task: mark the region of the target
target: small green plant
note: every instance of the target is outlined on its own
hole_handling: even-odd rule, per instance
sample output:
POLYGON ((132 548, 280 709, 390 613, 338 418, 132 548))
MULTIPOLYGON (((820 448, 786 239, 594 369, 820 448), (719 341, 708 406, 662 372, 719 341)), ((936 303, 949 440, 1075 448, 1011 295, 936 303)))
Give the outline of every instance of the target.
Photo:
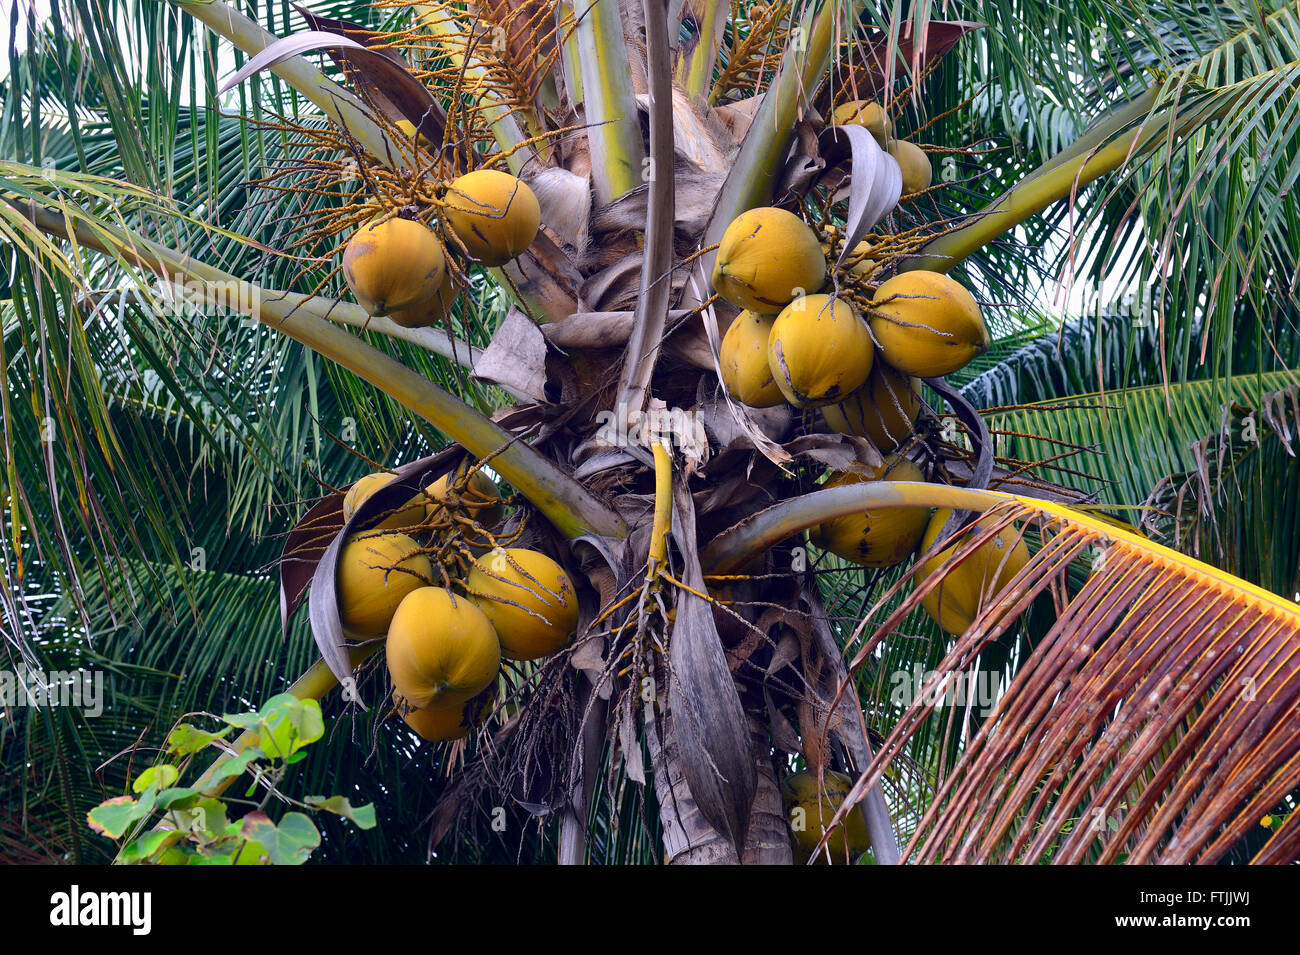
POLYGON ((292 765, 305 758, 304 748, 322 737, 325 729, 318 701, 281 694, 271 698, 258 712, 222 716, 225 727, 212 733, 181 722, 169 732, 162 760, 146 769, 132 783, 133 794, 107 800, 88 812, 89 825, 94 831, 121 842, 114 864, 302 864, 320 844, 320 834, 307 812, 327 811, 347 818, 364 830, 376 826, 373 806, 353 807, 345 797, 308 796, 302 802, 288 797, 280 788, 292 765), (191 786, 178 785, 197 754, 211 747, 223 749, 223 755, 191 786), (226 786, 247 772, 253 781, 241 798, 220 798, 226 786), (222 741, 236 728, 257 734, 239 751, 222 741), (273 798, 297 808, 274 822, 265 810, 273 798), (231 818, 235 806, 250 807, 240 818, 231 818), (261 801, 251 798, 261 789, 261 801))

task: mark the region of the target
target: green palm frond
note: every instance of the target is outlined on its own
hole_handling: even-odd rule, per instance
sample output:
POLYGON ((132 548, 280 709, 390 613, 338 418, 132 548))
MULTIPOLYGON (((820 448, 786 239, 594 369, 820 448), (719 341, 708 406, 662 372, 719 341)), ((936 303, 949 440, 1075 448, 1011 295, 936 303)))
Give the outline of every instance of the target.
POLYGON ((1053 468, 1044 468, 1039 475, 1087 493, 1098 493, 1101 505, 1123 508, 1141 504, 1167 475, 1196 467, 1192 447, 1206 435, 1218 432, 1226 405, 1235 402, 1256 408, 1263 395, 1294 384, 1300 372, 1285 371, 1235 378, 1230 381, 1205 380, 1117 389, 1113 391, 1070 396, 1020 408, 990 411, 986 420, 995 436, 999 455, 1025 462, 1045 461, 1069 453, 1053 468))

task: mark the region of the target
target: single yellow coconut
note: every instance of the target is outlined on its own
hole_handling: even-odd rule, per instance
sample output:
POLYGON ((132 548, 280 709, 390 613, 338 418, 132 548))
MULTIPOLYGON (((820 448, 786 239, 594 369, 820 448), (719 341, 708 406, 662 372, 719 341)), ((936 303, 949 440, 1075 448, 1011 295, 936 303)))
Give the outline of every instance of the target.
POLYGON ((883 148, 892 132, 892 125, 883 108, 878 102, 870 100, 853 100, 837 107, 832 111, 831 125, 857 125, 867 129, 883 148))
POLYGON ((452 308, 458 295, 450 268, 447 269, 442 284, 432 298, 420 305, 392 312, 388 317, 397 324, 409 328, 417 328, 444 325, 451 314, 452 308))
MULTIPOLYGON (((375 472, 360 479, 351 486, 345 495, 343 503, 343 516, 345 521, 349 520, 362 503, 377 491, 393 480, 394 476, 387 472, 375 472)), ((398 530, 409 528, 421 522, 425 515, 421 495, 416 495, 409 504, 395 511, 370 529, 379 530, 389 529, 398 530)))
POLYGON ((498 638, 489 620, 472 600, 439 587, 421 587, 408 594, 394 613, 386 644, 387 664, 395 691, 416 709, 439 709, 458 708, 487 688, 497 676, 501 653, 498 638))
MULTIPOLYGON (((922 605, 926 611, 945 632, 959 637, 969 628, 985 602, 1003 590, 1028 562, 1031 556, 1014 523, 1000 531, 957 566, 948 572, 939 585, 922 599, 922 605)), ((934 574, 942 563, 952 556, 965 537, 960 535, 956 542, 923 563, 917 578, 917 586, 934 574)), ((921 542, 922 551, 928 551, 936 542, 951 512, 945 508, 935 512, 928 525, 921 542)), ((988 527, 987 518, 976 526, 988 527)))
POLYGON ((488 168, 468 172, 451 183, 444 198, 446 222, 474 260, 489 266, 500 266, 524 252, 531 245, 539 230, 541 218, 540 206, 533 191, 522 181, 507 173, 488 168))
POLYGON ((424 740, 432 742, 450 741, 466 737, 480 721, 485 708, 475 706, 474 700, 462 706, 437 709, 413 707, 395 691, 393 695, 397 711, 405 723, 424 740), (471 707, 477 709, 477 715, 470 713, 471 707))
MULTIPOLYGON (((868 509, 860 513, 825 522, 810 530, 810 540, 819 547, 852 562, 869 567, 889 567, 899 564, 915 551, 927 527, 929 507, 888 507, 868 509)), ((827 488, 877 481, 923 482, 924 477, 921 471, 912 461, 897 455, 890 455, 880 467, 836 473, 822 485, 827 488)))
POLYGON ((422 223, 399 218, 392 218, 364 226, 355 233, 346 246, 343 258, 343 269, 346 280, 359 304, 372 315, 386 315, 394 311, 409 309, 426 303, 437 294, 445 279, 446 263, 443 246, 435 234, 422 223))
POLYGON ((567 645, 575 634, 578 620, 578 601, 573 583, 560 565, 544 554, 523 548, 498 548, 477 559, 466 580, 467 589, 495 627, 505 657, 518 660, 533 660, 549 655, 567 645))
MULTIPOLYGON (((782 798, 795 842, 805 856, 817 846, 831 820, 851 791, 854 781, 845 774, 829 771, 824 774, 824 787, 819 789, 817 774, 808 770, 789 775, 782 785, 782 798)), ((871 844, 864 815, 856 805, 830 832, 826 845, 832 860, 840 862, 858 855, 870 848, 871 844)))
POLYGON ((869 438, 879 451, 887 452, 897 448, 911 433, 920 408, 919 394, 920 382, 890 367, 877 356, 873 362, 871 374, 865 384, 840 403, 823 407, 821 412, 829 427, 837 433, 869 438))
POLYGON ((712 276, 713 286, 719 295, 736 306, 760 314, 775 314, 800 295, 820 291, 826 280, 826 261, 815 233, 801 218, 783 209, 764 207, 746 211, 732 221, 723 234, 712 276))
POLYGON ((733 398, 751 407, 765 408, 782 404, 786 399, 772 374, 768 360, 768 342, 774 321, 774 317, 757 314, 747 310, 741 312, 728 328, 721 343, 719 361, 722 381, 733 398))
POLYGON ((890 140, 887 151, 898 162, 902 175, 902 195, 910 195, 919 192, 931 186, 933 173, 929 157, 921 148, 910 142, 902 140, 890 140))
POLYGON ((349 539, 342 548, 336 568, 336 590, 341 621, 348 634, 365 639, 380 637, 387 631, 401 602, 413 591, 426 586, 433 576, 433 568, 427 556, 419 553, 419 545, 405 534, 391 533, 373 535, 368 532, 349 539))
POLYGON ((840 401, 865 383, 872 367, 874 349, 867 325, 848 301, 820 294, 801 297, 790 303, 775 320, 770 333, 767 353, 770 370, 781 391, 790 403, 802 408, 816 407, 840 401))
POLYGON ((899 371, 924 378, 947 375, 963 367, 989 347, 990 337, 978 305, 970 292, 954 280, 940 273, 919 270, 904 272, 882 283, 874 296, 870 320, 872 334, 884 360, 899 371))

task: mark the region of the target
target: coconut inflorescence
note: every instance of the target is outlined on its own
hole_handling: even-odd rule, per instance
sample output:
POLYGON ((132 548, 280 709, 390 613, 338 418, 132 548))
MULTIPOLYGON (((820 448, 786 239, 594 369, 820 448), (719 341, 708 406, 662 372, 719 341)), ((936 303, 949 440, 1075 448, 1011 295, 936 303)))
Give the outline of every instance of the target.
POLYGON ((455 471, 447 474, 430 484, 426 489, 428 499, 426 507, 431 517, 438 508, 453 509, 467 516, 484 528, 491 528, 500 523, 504 516, 505 510, 499 487, 480 469, 474 469, 471 474, 467 465, 463 465, 455 471))

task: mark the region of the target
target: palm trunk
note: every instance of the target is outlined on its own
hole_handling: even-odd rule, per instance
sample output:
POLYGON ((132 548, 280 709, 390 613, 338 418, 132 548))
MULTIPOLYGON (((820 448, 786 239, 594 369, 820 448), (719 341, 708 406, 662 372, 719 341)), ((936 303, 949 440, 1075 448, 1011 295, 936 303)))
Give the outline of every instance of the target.
POLYGON ((792 865, 792 853, 778 784, 772 763, 766 731, 752 718, 750 724, 758 782, 742 858, 738 860, 730 840, 711 826, 700 811, 687 784, 670 713, 665 708, 658 720, 646 718, 646 730, 663 833, 665 861, 673 865, 792 865))

